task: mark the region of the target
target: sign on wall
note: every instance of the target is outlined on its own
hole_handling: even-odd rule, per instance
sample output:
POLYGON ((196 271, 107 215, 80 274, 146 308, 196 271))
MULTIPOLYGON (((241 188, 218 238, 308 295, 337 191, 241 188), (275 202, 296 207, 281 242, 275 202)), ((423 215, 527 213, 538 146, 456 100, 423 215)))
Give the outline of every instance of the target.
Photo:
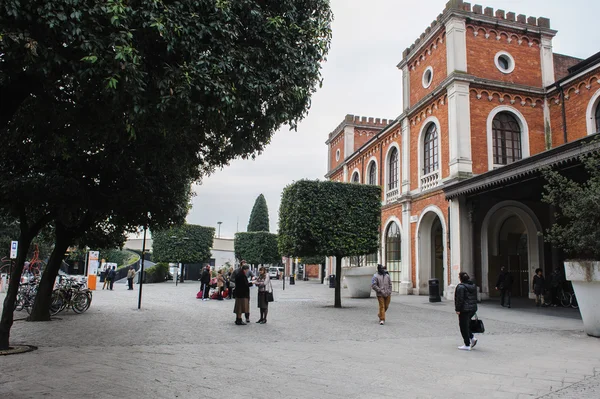
POLYGON ((17 258, 18 248, 18 241, 11 241, 10 254, 10 259, 15 259, 17 258))
POLYGON ((98 271, 99 265, 99 251, 89 251, 88 258, 88 275, 96 275, 98 271))

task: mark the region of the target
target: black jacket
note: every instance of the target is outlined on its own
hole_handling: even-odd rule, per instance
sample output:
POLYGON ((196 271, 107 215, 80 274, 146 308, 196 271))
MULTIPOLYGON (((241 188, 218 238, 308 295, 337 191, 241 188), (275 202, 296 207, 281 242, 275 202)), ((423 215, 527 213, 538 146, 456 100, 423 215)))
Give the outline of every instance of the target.
POLYGON ((202 272, 200 280, 202 284, 209 284, 210 282, 211 277, 209 272, 205 269, 202 272))
POLYGON ((455 291, 455 312, 477 312, 477 292, 476 287, 474 283, 470 281, 458 284, 455 291))
POLYGON ((513 283, 513 279, 512 275, 508 272, 501 272, 499 276, 495 287, 498 289, 503 290, 511 290, 513 283))
POLYGON ((250 286, 246 275, 240 270, 235 276, 235 298, 250 298, 250 286))

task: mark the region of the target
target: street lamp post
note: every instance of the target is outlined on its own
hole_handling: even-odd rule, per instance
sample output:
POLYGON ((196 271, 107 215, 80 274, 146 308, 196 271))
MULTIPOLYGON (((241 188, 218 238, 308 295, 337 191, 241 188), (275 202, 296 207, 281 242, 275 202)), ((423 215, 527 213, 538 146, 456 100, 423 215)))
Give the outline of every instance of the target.
POLYGON ((138 309, 142 308, 141 307, 142 294, 142 290, 144 274, 144 264, 145 252, 146 236, 147 226, 144 226, 143 242, 142 251, 141 265, 140 269, 139 286, 139 288, 138 309))
POLYGON ((223 221, 219 221, 218 223, 217 221, 218 227, 218 233, 217 238, 220 238, 220 229, 222 222, 223 221))

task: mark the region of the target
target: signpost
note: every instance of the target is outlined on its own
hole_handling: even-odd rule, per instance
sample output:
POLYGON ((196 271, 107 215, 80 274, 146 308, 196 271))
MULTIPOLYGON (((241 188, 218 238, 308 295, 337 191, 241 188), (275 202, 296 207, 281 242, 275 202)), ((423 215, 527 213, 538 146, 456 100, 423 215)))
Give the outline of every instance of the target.
POLYGON ((15 259, 17 258, 18 248, 18 241, 11 241, 10 255, 10 259, 15 259))
POLYGON ((99 265, 99 251, 89 251, 88 254, 87 271, 88 283, 88 287, 91 291, 96 289, 96 282, 99 265))

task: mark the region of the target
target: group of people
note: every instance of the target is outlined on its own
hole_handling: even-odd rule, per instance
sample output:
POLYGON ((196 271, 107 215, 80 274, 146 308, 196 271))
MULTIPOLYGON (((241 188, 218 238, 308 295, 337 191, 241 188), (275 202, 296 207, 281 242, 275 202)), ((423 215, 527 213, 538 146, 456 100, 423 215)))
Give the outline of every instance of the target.
MULTIPOLYGON (((533 276, 531 291, 535 296, 535 302, 537 307, 554 306, 558 306, 558 292, 564 281, 560 270, 557 266, 552 273, 549 290, 547 290, 545 277, 541 268, 536 268, 534 278, 533 276)), ((506 302, 508 308, 511 308, 511 297, 514 279, 512 275, 505 267, 502 267, 496 283, 495 289, 501 292, 501 306, 504 307, 506 302)))
MULTIPOLYGON (((110 290, 113 290, 114 283, 116 279, 117 275, 116 270, 116 266, 105 266, 104 273, 105 273, 105 277, 102 289, 104 290, 106 288, 110 290)), ((127 274, 128 290, 133 290, 133 282, 136 272, 134 266, 131 266, 129 269, 127 274)))
MULTIPOLYGON (((216 277, 216 299, 231 299, 235 298, 235 302, 233 312, 236 316, 235 325, 247 325, 250 321, 250 287, 254 285, 258 288, 257 293, 257 306, 260 311, 260 318, 255 322, 259 324, 267 324, 268 304, 272 299, 273 289, 266 267, 260 267, 258 271, 258 276, 255 276, 245 261, 241 261, 239 268, 234 270, 232 266, 227 272, 219 270, 216 277)), ((204 269, 201 275, 201 287, 198 297, 205 301, 210 299, 209 295, 211 284, 211 272, 210 267, 208 264, 204 269)))
MULTIPOLYGON (((465 272, 459 272, 459 278, 460 282, 457 286, 455 292, 455 311, 458 316, 459 323, 459 327, 464 344, 458 347, 459 350, 465 350, 470 351, 477 343, 477 338, 475 338, 470 328, 470 323, 477 311, 477 291, 475 283, 470 280, 470 276, 465 272)), ((392 283, 388 272, 386 266, 379 264, 377 267, 377 272, 372 276, 371 287, 376 293, 379 307, 378 317, 380 326, 385 324, 386 314, 390 304, 392 291, 392 283)))

